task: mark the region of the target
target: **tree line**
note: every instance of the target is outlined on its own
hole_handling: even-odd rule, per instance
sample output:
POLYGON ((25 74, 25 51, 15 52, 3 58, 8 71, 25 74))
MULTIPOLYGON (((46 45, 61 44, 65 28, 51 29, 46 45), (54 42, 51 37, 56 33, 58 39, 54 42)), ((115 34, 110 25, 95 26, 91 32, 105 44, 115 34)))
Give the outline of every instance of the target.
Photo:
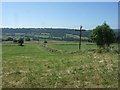
MULTIPOLYGON (((98 46, 101 48, 101 47, 104 48, 111 46, 109 45, 116 42, 119 43, 120 43, 120 36, 119 35, 115 35, 117 34, 112 30, 108 24, 107 25, 105 21, 103 24, 98 26, 94 29, 91 31, 86 31, 90 33, 87 33, 89 37, 89 40, 87 41, 91 42, 95 42, 97 45, 98 46)), ((54 33, 55 34, 54 37, 56 35, 61 36, 63 34, 64 36, 65 33, 69 34, 73 32, 72 30, 67 31, 69 30, 67 29, 58 29, 56 30, 55 28, 54 33), (62 30, 64 31, 61 31, 62 30)), ((9 41, 18 42, 20 45, 21 47, 24 42, 24 40, 26 41, 30 41, 32 40, 28 37, 24 39, 25 38, 19 38, 19 40, 13 39, 12 37, 8 37, 7 41, 9 41)), ((48 31, 48 27, 47 29, 40 29, 45 31, 43 32, 50 33, 52 29, 50 28, 48 31)), ((31 29, 26 29, 22 31, 21 30, 21 29, 18 29, 19 32, 23 32, 23 31, 25 32, 28 31, 29 30, 29 32, 32 32, 31 29)), ((72 41, 74 39, 70 38, 68 40, 72 41)), ((38 32, 40 30, 37 29, 36 31, 38 32)), ((3 31, 4 33, 5 28, 3 31)), ((11 28, 10 30, 12 30, 11 28)), ((84 32, 83 34, 85 34, 84 32)), ((67 41, 67 38, 66 39, 67 41)))

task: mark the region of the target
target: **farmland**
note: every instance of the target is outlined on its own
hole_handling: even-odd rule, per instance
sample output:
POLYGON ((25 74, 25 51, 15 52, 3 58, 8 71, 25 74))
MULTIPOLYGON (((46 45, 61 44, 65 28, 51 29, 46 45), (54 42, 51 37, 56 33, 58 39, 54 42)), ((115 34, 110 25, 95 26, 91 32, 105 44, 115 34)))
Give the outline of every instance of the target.
POLYGON ((93 43, 82 42, 82 44, 81 51, 78 51, 78 42, 62 41, 52 41, 47 43, 46 47, 41 46, 44 45, 42 41, 29 41, 31 42, 26 42, 25 41, 24 46, 18 46, 18 45, 11 42, 3 42, 2 56, 3 60, 2 59, 3 73, 2 80, 3 88, 117 88, 118 86, 118 54, 114 51, 117 50, 117 44, 113 44, 112 46, 114 47, 112 51, 100 53, 94 52, 94 50, 97 50, 97 46, 93 43), (48 47, 56 50, 56 51, 49 51, 47 47, 48 47), (57 51, 61 51, 61 53, 57 52, 57 51))
MULTIPOLYGON (((75 29, 71 29, 59 28, 15 28, 17 29, 11 28, 3 28, 2 30, 2 34, 3 38, 2 39, 3 41, 7 40, 8 37, 13 37, 11 38, 17 39, 21 37, 25 38, 29 37, 29 38, 34 41, 38 41, 47 40, 45 39, 49 40, 53 40, 68 41, 76 41, 74 40, 78 41, 79 39, 79 35, 76 31, 75 33, 75 29)), ((82 39, 84 40, 88 40, 88 35, 91 31, 90 29, 88 32, 87 30, 84 34, 83 32, 82 39)))

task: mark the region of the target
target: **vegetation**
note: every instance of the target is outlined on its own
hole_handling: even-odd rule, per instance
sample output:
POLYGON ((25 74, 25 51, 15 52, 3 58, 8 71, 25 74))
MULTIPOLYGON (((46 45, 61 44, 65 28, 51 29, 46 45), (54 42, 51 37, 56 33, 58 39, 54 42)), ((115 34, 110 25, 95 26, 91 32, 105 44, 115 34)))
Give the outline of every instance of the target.
MULTIPOLYGON (((117 88, 118 86, 118 58, 118 54, 114 52, 115 48, 117 51, 117 44, 113 44, 114 48, 110 52, 106 53, 102 53, 100 54, 96 52, 90 51, 93 49, 97 49, 97 48, 94 43, 82 43, 82 52, 70 53, 56 53, 56 51, 52 52, 45 48, 40 46, 41 44, 42 46, 43 42, 35 42, 29 41, 31 42, 25 42, 25 47, 20 47, 12 43, 4 42, 3 45, 3 65, 2 63, 3 69, 3 76, 2 80, 3 88, 117 88), (88 51, 85 50, 87 49, 88 51)), ((78 50, 78 43, 76 42, 67 42, 49 41, 48 46, 46 47, 54 48, 58 50, 64 51, 65 50, 68 52, 73 52, 73 50, 78 50)))
POLYGON ((8 41, 13 41, 13 38, 11 37, 9 37, 5 40, 8 41))
POLYGON ((120 44, 120 35, 116 37, 116 42, 120 44))
POLYGON ((47 43, 47 41, 44 41, 44 43, 47 43))
MULTIPOLYGON (((103 25, 96 27, 93 31, 91 35, 91 39, 88 38, 88 33, 92 32, 87 30, 85 34, 83 31, 81 50, 78 50, 78 47, 79 33, 75 32, 73 32, 74 29, 55 29, 49 28, 39 29, 41 28, 35 29, 31 28, 27 29, 26 28, 18 29, 8 29, 4 28, 3 31, 3 36, 2 51, 3 49, 2 56, 3 59, 2 64, 3 68, 2 81, 3 88, 118 88, 118 53, 119 53, 118 49, 118 45, 116 43, 112 44, 115 40, 115 35, 111 28, 105 23, 103 25), (109 46, 109 48, 105 49, 98 49, 97 45, 98 46, 100 47, 104 47, 104 48, 109 46), (25 47, 20 47, 17 45, 23 46, 23 42, 24 43, 25 47), (7 37, 11 37, 11 39, 7 40, 5 40, 9 38, 7 37), (52 40, 60 40, 58 41, 50 41, 52 40), (25 33, 28 31, 29 29, 29 33, 25 33), (64 30, 64 32, 60 31, 64 30), (25 42, 24 40, 25 37, 25 42)), ((119 42, 119 37, 117 37, 116 41, 119 42)))
POLYGON ((18 40, 19 46, 23 46, 24 40, 25 39, 21 38, 18 40))
POLYGON ((99 26, 96 27, 93 31, 91 35, 91 40, 96 43, 99 47, 104 47, 102 48, 109 47, 111 43, 115 42, 115 34, 113 30, 109 27, 109 24, 108 26, 105 22, 103 25, 99 26))
MULTIPOLYGON (((14 28, 16 29, 12 28, 3 28, 2 31, 2 36, 3 36, 2 40, 5 41, 7 41, 5 40, 9 37, 12 37, 14 39, 25 38, 29 38, 33 41, 39 41, 50 40, 69 41, 79 41, 79 33, 74 30, 76 29, 72 29, 56 28, 14 28)), ((82 41, 88 41, 89 34, 93 31, 91 30, 87 30, 84 32, 82 32, 82 41)), ((114 30, 116 35, 118 35, 118 30, 114 30)))

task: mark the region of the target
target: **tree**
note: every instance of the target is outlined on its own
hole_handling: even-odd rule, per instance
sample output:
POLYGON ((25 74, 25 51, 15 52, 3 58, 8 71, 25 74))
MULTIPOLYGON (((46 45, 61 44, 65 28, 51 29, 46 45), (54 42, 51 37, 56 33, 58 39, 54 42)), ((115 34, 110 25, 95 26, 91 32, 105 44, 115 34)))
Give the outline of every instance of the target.
POLYGON ((45 47, 47 43, 48 43, 45 39, 44 44, 45 47))
POLYGON ((32 40, 28 37, 24 40, 26 41, 30 41, 32 40))
POLYGON ((23 38, 19 38, 18 42, 19 44, 19 46, 23 46, 24 40, 23 38))
POLYGON ((94 29, 93 30, 90 36, 91 40, 97 44, 97 47, 98 45, 101 49, 101 47, 105 48, 111 46, 109 45, 115 41, 115 34, 113 30, 111 29, 109 25, 107 25, 104 21, 104 24, 100 26, 98 26, 94 29))
POLYGON ((117 36, 116 39, 116 41, 119 45, 120 43, 120 36, 117 36))
POLYGON ((7 40, 8 41, 13 41, 13 38, 12 37, 8 37, 7 40))

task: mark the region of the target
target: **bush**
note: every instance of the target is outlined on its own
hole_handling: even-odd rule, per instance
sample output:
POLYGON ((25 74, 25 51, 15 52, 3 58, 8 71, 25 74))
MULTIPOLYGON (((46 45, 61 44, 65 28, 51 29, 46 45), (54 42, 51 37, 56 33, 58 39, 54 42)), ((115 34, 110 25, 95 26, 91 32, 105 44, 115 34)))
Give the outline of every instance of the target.
POLYGON ((47 41, 44 41, 44 43, 47 43, 47 41))
POLYGON ((5 40, 8 41, 13 41, 13 38, 11 37, 9 37, 5 40))
POLYGON ((24 40, 25 39, 21 38, 18 40, 19 46, 23 46, 24 40))

